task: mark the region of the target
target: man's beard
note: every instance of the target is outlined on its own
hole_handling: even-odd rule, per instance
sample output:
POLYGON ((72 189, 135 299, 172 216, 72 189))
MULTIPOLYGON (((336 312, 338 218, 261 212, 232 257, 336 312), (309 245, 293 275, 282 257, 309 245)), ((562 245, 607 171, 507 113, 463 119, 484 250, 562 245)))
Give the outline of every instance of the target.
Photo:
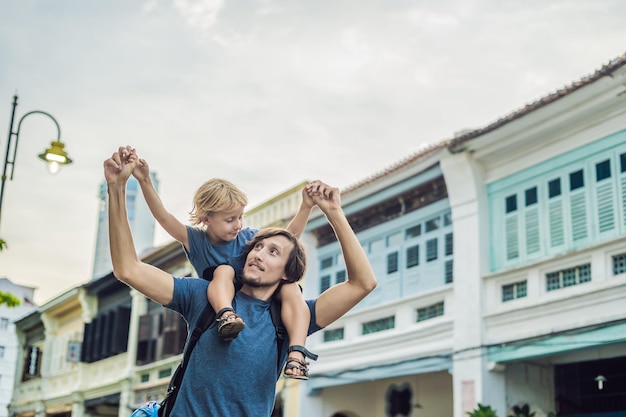
POLYGON ((267 288, 272 287, 276 285, 276 283, 280 281, 280 278, 278 279, 274 282, 262 282, 254 278, 249 278, 244 275, 242 277, 242 283, 252 288, 267 288))

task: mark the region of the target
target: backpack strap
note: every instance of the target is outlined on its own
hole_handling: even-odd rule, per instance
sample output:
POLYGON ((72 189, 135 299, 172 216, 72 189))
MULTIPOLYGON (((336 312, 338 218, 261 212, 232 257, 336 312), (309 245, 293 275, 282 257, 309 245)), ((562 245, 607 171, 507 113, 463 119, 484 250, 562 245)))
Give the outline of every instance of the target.
POLYGON ((282 303, 278 298, 277 294, 282 285, 282 281, 281 283, 272 296, 270 300, 270 314, 272 322, 275 328, 276 333, 277 349, 278 353, 277 358, 277 367, 280 373, 282 362, 281 363, 282 354, 284 347, 284 342, 287 337, 287 332, 285 327, 282 321, 281 315, 281 311, 282 303))
POLYGON ((185 347, 183 358, 183 362, 185 367, 189 359, 191 353, 200 336, 209 326, 215 322, 215 317, 216 313, 208 301, 207 304, 201 313, 198 321, 195 327, 192 332, 188 343, 185 347))
POLYGON ((175 401, 191 354, 200 336, 211 324, 215 322, 215 312, 211 305, 207 301, 207 304, 201 313, 197 323, 191 334, 189 339, 185 346, 182 360, 176 369, 169 383, 167 394, 160 404, 158 411, 158 417, 168 417, 175 401))

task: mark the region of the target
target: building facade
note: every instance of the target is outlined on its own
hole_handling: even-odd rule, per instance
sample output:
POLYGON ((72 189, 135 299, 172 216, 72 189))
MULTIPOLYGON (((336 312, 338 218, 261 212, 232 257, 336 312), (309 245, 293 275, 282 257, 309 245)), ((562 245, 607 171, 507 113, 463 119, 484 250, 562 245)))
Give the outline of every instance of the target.
MULTIPOLYGON (((279 380, 274 416, 327 417, 463 417, 481 404, 491 406, 500 417, 508 416, 514 406, 528 405, 536 417, 616 417, 626 414, 626 89, 626 54, 583 78, 480 129, 465 132, 412 155, 383 171, 342 191, 343 207, 374 269, 379 284, 375 291, 341 319, 310 337, 306 347, 321 357, 311 364, 309 381, 279 380)), ((127 416, 147 400, 160 399, 179 360, 186 331, 182 320, 121 283, 109 274, 64 294, 16 322, 20 350, 14 390, 9 410, 10 417, 55 416, 127 416)), ((315 210, 301 239, 307 249, 308 267, 303 286, 306 298, 314 298, 330 286, 348 279, 340 249, 324 216, 315 210)), ((177 241, 143 254, 143 260, 178 276, 194 275, 177 241)), ((279 197, 257 211, 277 215, 262 222, 284 224, 292 214, 282 215, 279 197)), ((301 192, 294 187, 284 195, 285 201, 301 192)))
POLYGON ((0 417, 8 417, 8 412, 7 407, 10 404, 16 375, 14 366, 21 352, 19 348, 19 344, 15 329, 15 321, 34 310, 37 306, 33 303, 34 288, 16 284, 5 278, 0 278, 0 291, 6 293, 10 293, 20 300, 20 305, 15 307, 9 307, 5 305, 0 306, 0 417))
MULTIPOLYGON (((343 193, 342 199, 378 277, 379 287, 356 310, 311 339, 311 349, 320 353, 320 360, 313 366, 309 382, 301 386, 299 416, 464 416, 480 403, 493 407, 500 416, 508 416, 514 406, 528 405, 536 416, 626 416, 626 269, 626 55, 588 76, 479 130, 469 131, 426 150, 343 193)), ((344 279, 338 249, 320 219, 312 219, 307 230, 315 236, 317 270, 305 287, 307 296, 316 296, 328 285, 344 279)))

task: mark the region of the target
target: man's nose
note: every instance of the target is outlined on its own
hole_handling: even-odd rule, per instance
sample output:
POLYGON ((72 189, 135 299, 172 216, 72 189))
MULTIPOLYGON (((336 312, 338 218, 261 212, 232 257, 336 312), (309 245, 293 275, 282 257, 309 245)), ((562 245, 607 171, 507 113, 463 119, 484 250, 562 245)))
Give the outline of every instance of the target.
POLYGON ((262 248, 256 251, 255 252, 255 257, 260 260, 262 260, 264 258, 265 254, 265 248, 262 248))

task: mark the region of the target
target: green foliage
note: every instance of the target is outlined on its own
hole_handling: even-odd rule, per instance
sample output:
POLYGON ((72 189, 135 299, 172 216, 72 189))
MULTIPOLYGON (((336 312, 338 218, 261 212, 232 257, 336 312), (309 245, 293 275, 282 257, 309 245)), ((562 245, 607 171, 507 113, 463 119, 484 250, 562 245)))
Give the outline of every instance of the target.
POLYGON ((0 291, 0 306, 5 305, 9 307, 16 307, 20 305, 21 304, 21 300, 11 293, 5 292, 0 291))
POLYGON ((0 251, 1 251, 8 248, 6 241, 0 238, 0 251))
POLYGON ((498 417, 495 411, 489 406, 478 403, 476 409, 471 412, 467 412, 468 416, 471 417, 498 417))
POLYGON ((530 413, 530 407, 527 403, 522 405, 516 405, 512 407, 513 414, 509 417, 533 417, 535 416, 535 412, 530 413))

